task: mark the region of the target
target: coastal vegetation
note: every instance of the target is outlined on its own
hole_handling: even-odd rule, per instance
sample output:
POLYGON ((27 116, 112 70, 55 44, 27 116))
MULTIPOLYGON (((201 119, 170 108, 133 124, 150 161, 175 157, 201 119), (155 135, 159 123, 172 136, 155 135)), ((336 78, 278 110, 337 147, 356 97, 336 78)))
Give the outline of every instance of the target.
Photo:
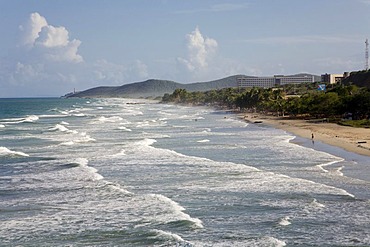
MULTIPOLYGON (((280 88, 249 88, 228 88, 203 92, 189 92, 185 89, 177 89, 171 94, 165 94, 162 99, 162 102, 169 102, 185 104, 202 105, 210 105, 241 112, 261 112, 267 114, 272 114, 278 116, 288 116, 292 118, 317 119, 322 119, 344 123, 343 119, 354 120, 365 120, 369 119, 370 113, 370 89, 359 87, 355 85, 327 85, 327 91, 321 91, 317 90, 318 83, 308 83, 310 84, 292 85, 286 85, 280 88)), ((354 126, 359 126, 355 121, 345 123, 354 126)), ((363 125, 368 127, 369 123, 365 121, 363 125)))

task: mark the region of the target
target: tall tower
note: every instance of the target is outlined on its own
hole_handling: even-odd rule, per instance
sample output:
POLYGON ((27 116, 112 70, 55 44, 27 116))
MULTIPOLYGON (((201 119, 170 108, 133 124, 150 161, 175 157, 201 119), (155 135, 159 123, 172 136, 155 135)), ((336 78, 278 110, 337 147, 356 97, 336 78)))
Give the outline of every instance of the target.
POLYGON ((368 39, 366 39, 365 44, 366 45, 365 52, 365 70, 368 70, 369 68, 369 44, 368 39))

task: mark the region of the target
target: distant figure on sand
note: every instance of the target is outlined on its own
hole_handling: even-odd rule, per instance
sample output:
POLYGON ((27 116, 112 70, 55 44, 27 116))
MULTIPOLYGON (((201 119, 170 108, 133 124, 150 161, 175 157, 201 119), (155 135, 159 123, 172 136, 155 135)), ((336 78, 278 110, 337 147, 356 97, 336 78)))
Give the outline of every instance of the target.
POLYGON ((314 134, 313 133, 311 134, 312 144, 314 144, 314 134))

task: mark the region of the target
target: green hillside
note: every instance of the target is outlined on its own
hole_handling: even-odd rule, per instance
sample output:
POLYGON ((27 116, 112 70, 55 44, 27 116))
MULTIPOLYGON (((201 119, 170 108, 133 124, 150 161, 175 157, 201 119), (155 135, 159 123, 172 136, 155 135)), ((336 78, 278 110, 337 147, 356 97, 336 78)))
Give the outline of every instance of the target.
POLYGON ((65 97, 97 98, 152 98, 161 97, 165 94, 169 94, 173 93, 177 89, 184 89, 189 92, 202 92, 221 89, 228 88, 233 88, 238 87, 237 78, 242 77, 249 77, 251 76, 239 75, 234 75, 228 77, 216 80, 204 82, 199 82, 187 84, 183 84, 172 81, 164 80, 160 80, 152 79, 141 82, 132 83, 114 87, 115 86, 104 86, 93 88, 87 90, 72 94, 65 95, 65 97))
POLYGON ((115 87, 107 87, 103 86, 94 88, 68 95, 67 97, 104 98, 116 98, 120 97, 127 98, 145 98, 150 97, 154 98, 160 96, 162 96, 166 93, 172 93, 176 89, 185 89, 190 92, 197 91, 207 91, 215 89, 219 89, 233 87, 237 87, 237 78, 242 75, 235 75, 217 80, 206 82, 202 82, 187 84, 183 84, 172 81, 151 79, 146 81, 133 83, 115 87))
POLYGON ((345 85, 351 85, 351 84, 355 85, 359 87, 365 87, 369 89, 370 89, 370 70, 365 70, 361 71, 351 72, 349 77, 346 78, 341 82, 345 85))

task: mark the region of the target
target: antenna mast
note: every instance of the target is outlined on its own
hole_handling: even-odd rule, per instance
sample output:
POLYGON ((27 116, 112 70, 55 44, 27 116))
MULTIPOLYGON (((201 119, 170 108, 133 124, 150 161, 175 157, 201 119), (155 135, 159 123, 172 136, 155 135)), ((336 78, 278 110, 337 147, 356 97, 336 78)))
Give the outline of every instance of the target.
POLYGON ((365 42, 366 47, 365 52, 365 70, 369 70, 369 43, 367 38, 365 42))

